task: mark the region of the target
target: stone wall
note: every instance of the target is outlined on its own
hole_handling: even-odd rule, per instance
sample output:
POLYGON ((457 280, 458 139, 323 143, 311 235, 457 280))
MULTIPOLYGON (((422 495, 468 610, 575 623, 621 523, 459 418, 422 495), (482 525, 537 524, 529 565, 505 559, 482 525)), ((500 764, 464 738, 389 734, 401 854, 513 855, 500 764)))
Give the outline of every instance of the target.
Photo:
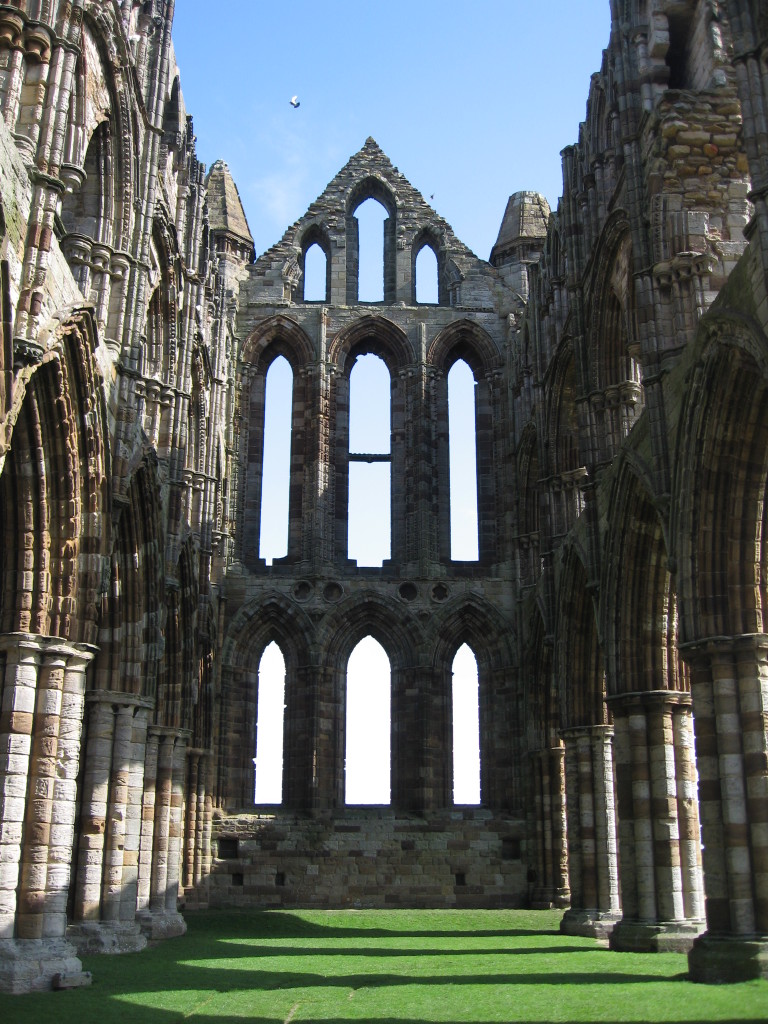
POLYGON ((519 819, 496 816, 489 811, 458 809, 422 817, 397 815, 386 809, 355 809, 337 817, 322 819, 299 818, 285 815, 247 814, 221 817, 215 824, 215 856, 210 881, 210 906, 359 908, 364 907, 512 907, 526 905, 528 882, 524 865, 525 823, 519 819))

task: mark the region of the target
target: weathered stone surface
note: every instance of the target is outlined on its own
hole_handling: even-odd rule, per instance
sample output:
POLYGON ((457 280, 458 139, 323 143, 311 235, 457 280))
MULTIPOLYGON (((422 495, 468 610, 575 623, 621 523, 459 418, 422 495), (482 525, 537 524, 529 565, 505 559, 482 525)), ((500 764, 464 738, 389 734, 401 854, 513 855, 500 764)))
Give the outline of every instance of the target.
POLYGON ((474 255, 370 137, 275 245, 257 258, 238 190, 224 162, 200 165, 173 55, 167 5, 20 2, 0 13, 0 463, 3 576, 0 598, 0 989, 15 992, 86 983, 75 949, 120 952, 184 932, 180 906, 565 906, 564 932, 608 937, 617 949, 688 949, 692 978, 714 982, 768 976, 768 777, 765 502, 768 485, 768 102, 766 17, 749 0, 699 1, 641 16, 626 6, 588 90, 586 118, 563 153, 563 195, 555 211, 534 191, 511 194, 489 262, 474 255), (392 803, 376 810, 344 806, 344 712, 347 660, 366 634, 382 642, 391 664, 392 803), (293 370, 288 554, 267 567, 260 550, 266 373, 279 355, 293 370), (461 359, 474 374, 478 559, 451 558, 447 372, 461 359), (253 790, 259 658, 272 641, 282 647, 287 673, 282 807, 272 816, 258 815, 253 790), (451 683, 453 656, 467 642, 478 661, 482 806, 452 806, 451 683), (392 555, 378 568, 351 562, 347 545, 350 463, 389 463, 392 555), (364 352, 384 359, 390 379, 390 443, 374 453, 349 451, 350 370, 364 352), (360 302, 357 209, 368 198, 385 206, 382 302, 360 302), (427 247, 435 257, 437 301, 417 302, 417 260, 427 247), (326 257, 325 287, 315 301, 305 294, 305 258, 315 245, 326 257))

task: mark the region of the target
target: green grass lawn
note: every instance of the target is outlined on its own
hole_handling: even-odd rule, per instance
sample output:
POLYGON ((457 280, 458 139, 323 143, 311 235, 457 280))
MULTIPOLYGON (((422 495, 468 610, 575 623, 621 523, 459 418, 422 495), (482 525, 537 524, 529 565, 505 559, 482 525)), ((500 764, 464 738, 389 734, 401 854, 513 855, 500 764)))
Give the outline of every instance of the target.
POLYGON ((390 911, 211 912, 187 915, 189 934, 139 954, 85 958, 84 965, 95 977, 91 988, 25 996, 0 996, 1 1024, 146 1024, 248 1022, 259 1024, 359 1021, 381 1024, 598 1021, 671 1022, 743 1021, 764 1022, 768 1019, 768 980, 721 986, 694 985, 686 980, 687 958, 677 954, 625 954, 610 952, 592 940, 561 936, 557 930, 561 912, 501 911, 390 911))

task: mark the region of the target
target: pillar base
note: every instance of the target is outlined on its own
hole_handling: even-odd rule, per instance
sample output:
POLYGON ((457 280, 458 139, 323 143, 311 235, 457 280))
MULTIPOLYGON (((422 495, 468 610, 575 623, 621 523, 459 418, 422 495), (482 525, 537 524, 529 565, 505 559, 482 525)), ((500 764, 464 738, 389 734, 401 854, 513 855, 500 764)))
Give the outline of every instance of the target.
POLYGON ((594 908, 588 909, 569 909, 564 915, 560 924, 560 932, 567 935, 588 937, 607 942, 616 925, 621 918, 620 912, 602 912, 594 908))
POLYGON ((529 907, 536 910, 566 908, 570 905, 570 890, 566 888, 563 889, 539 887, 534 890, 530 899, 529 907))
POLYGON ((0 991, 18 994, 52 989, 55 975, 65 975, 69 978, 82 977, 84 984, 87 972, 83 972, 77 949, 72 943, 63 938, 49 939, 0 939, 0 991))
POLYGON ((76 946, 79 953, 84 955, 101 954, 118 954, 141 951, 148 943, 137 922, 79 922, 69 926, 66 937, 76 946))
POLYGON ((697 937, 701 934, 706 926, 705 921, 642 922, 622 919, 615 926, 610 935, 609 942, 611 950, 629 952, 672 952, 689 953, 697 937))
POLYGON ((157 941, 180 936, 186 934, 187 926, 185 920, 178 911, 162 911, 158 912, 146 911, 140 913, 137 918, 142 933, 148 941, 157 941))
POLYGON ((690 980, 697 982, 717 984, 738 982, 760 978, 768 978, 768 938, 763 937, 751 939, 712 936, 705 934, 696 939, 688 955, 690 980))

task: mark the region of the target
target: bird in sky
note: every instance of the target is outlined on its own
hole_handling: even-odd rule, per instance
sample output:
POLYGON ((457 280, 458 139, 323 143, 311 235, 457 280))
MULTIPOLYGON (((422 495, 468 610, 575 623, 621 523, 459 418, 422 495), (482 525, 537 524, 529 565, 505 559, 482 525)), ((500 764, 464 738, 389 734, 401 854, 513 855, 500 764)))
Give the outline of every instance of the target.
POLYGON ((294 108, 298 108, 300 105, 300 101, 299 101, 297 96, 295 95, 291 98, 290 102, 291 104, 294 108))

